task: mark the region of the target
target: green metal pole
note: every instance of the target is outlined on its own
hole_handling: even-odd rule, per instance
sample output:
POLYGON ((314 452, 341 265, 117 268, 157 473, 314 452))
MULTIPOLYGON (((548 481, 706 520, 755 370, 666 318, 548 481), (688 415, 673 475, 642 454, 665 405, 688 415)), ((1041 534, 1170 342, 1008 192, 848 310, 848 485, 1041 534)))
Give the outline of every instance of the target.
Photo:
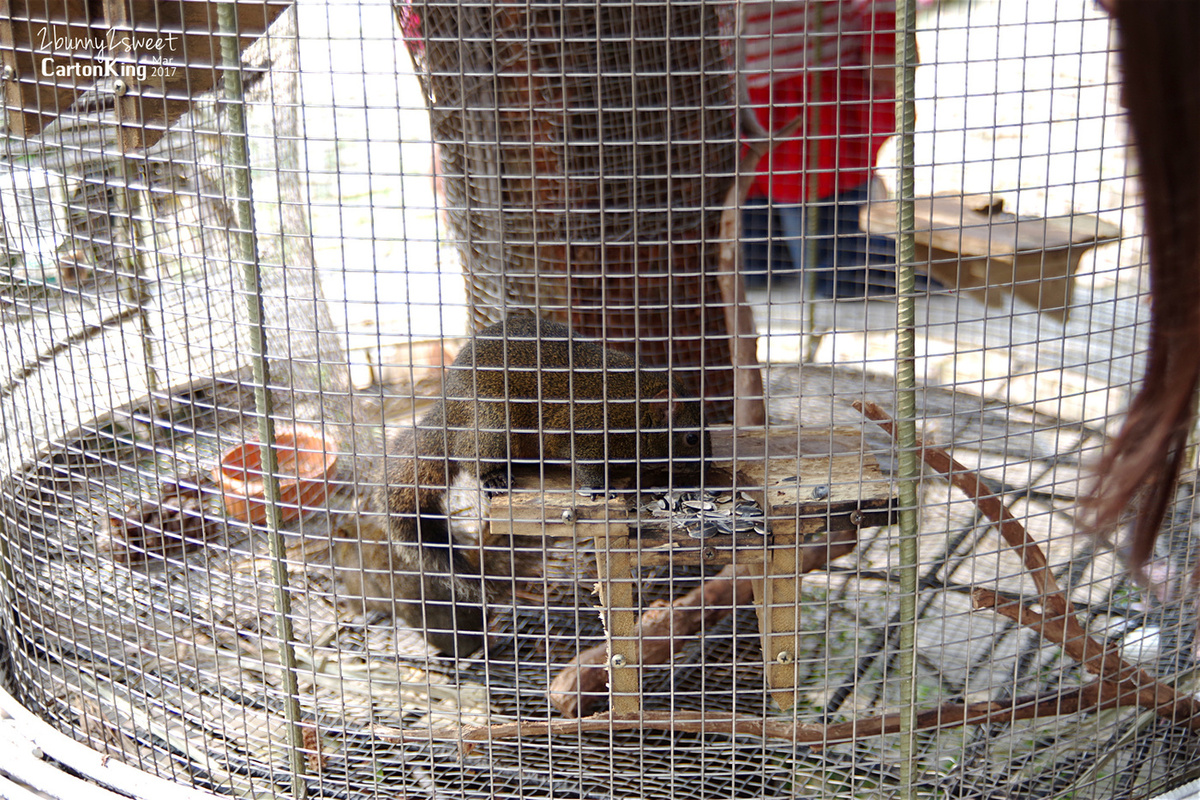
POLYGON ((270 554, 285 717, 287 722, 289 763, 291 767, 293 796, 299 800, 307 796, 300 711, 285 548, 281 531, 280 489, 278 479, 269 364, 260 268, 253 210, 250 164, 237 29, 236 3, 222 2, 217 5, 224 87, 224 106, 229 132, 226 153, 233 191, 234 215, 238 228, 234 241, 238 244, 236 256, 243 264, 243 283, 249 315, 253 377, 261 445, 267 532, 270 554))
POLYGON ((920 556, 917 512, 920 463, 916 445, 915 304, 914 182, 915 72, 917 64, 916 29, 916 0, 896 0, 896 98, 898 146, 897 205, 897 271, 896 422, 898 449, 897 477, 898 481, 900 546, 899 551, 900 620, 898 669, 901 686, 900 774, 905 797, 913 797, 917 769, 914 727, 917 697, 915 648, 916 644, 917 598, 920 556))

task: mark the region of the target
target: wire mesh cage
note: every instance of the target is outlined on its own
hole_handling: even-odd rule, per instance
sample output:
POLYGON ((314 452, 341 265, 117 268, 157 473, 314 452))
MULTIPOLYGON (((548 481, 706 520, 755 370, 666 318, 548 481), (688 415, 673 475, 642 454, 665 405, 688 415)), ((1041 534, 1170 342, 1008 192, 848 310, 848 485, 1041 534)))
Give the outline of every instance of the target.
MULTIPOLYGON (((265 797, 1147 797, 1196 778, 1193 450, 1140 584, 1116 543, 1083 534, 1080 499, 1145 370, 1151 326, 1139 177, 1129 147, 1111 20, 1086 1, 369 0, 10 1, 0 22, 6 116, 0 177, 0 324, 4 337, 0 514, 0 676, 17 730, 70 772, 130 797, 159 797, 169 790, 265 797)), ((59 785, 17 759, 0 767, 0 794, 19 783, 62 797, 59 785)))
MULTIPOLYGON (((431 108, 434 139, 438 142, 447 213, 471 273, 467 294, 473 322, 497 322, 505 312, 529 308, 593 338, 633 338, 641 362, 670 366, 694 395, 700 391, 702 369, 708 397, 730 396, 732 379, 724 315, 699 315, 694 308, 721 305, 717 280, 720 212, 734 175, 737 152, 734 79, 729 51, 729 9, 716 3, 500 6, 429 2, 401 8, 431 108)), ((710 410, 716 415, 729 402, 712 401, 710 410)))

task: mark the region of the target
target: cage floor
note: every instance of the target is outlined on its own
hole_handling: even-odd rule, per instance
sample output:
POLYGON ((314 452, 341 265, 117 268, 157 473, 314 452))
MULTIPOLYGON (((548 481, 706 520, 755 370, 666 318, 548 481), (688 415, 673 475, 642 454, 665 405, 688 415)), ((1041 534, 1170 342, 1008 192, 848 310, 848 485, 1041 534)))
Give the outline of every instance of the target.
MULTIPOLYGON (((292 770, 271 561, 264 531, 217 518, 221 533, 190 553, 121 565, 96 548, 102 520, 126 503, 153 497, 158 483, 186 468, 212 467, 222 448, 251 434, 245 394, 232 383, 121 411, 59 443, 11 482, 5 504, 5 599, 14 694, 57 727, 110 755, 158 774, 223 793, 264 797, 289 791, 292 770)), ((466 747, 446 733, 472 726, 555 720, 546 692, 556 673, 580 651, 604 641, 591 573, 575 553, 538 581, 514 581, 512 598, 494 603, 488 655, 451 663, 426 658, 420 636, 382 615, 362 615, 342 596, 329 568, 329 541, 356 504, 351 479, 322 512, 286 526, 286 556, 306 787, 313 797, 702 797, 887 796, 900 787, 894 736, 814 749, 778 739, 687 731, 609 731, 513 737, 500 733, 466 747)), ((816 723, 870 717, 900 708, 892 528, 866 530, 856 552, 805 578, 800 614, 807 651, 797 657, 798 706, 785 713, 769 701, 754 609, 741 608, 689 640, 669 663, 645 670, 642 702, 646 711, 698 712, 816 723)), ((1102 434, 1040 414, 946 391, 927 391, 921 399, 928 439, 964 443, 953 454, 991 480, 1042 546, 1093 633, 1124 643, 1140 642, 1142 664, 1160 675, 1176 674, 1190 661, 1191 639, 1178 602, 1152 603, 1125 583, 1115 558, 1074 535, 1073 504, 1081 446, 1102 434)), ((1029 576, 973 507, 933 478, 922 486, 923 561, 917 648, 919 704, 1000 698, 1081 685, 1088 677, 1057 648, 1001 618, 971 609, 969 592, 982 586, 1017 596, 1030 590, 1029 576)), ((1133 797, 1195 759, 1196 736, 1135 711, 1108 711, 947 730, 920 737, 921 789, 956 797, 1133 797)), ((774 367, 768 381, 777 396, 810 397, 850 380, 882 396, 888 382, 834 369, 774 367)), ((657 568, 640 574, 638 608, 669 601, 701 583, 698 570, 657 568)), ((880 434, 864 426, 863 443, 887 467, 890 449, 880 434)), ((1178 541, 1189 539, 1193 518, 1189 497, 1181 499, 1178 541)), ((781 420, 805 419, 803 404, 772 409, 781 420)), ((385 401, 392 413, 420 397, 385 401)))

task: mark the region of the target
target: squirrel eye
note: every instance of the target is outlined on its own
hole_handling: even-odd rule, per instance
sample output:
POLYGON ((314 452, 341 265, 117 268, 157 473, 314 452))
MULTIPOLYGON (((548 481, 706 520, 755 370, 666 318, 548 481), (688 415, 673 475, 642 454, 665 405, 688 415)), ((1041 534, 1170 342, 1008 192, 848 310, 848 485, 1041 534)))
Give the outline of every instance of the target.
POLYGON ((690 432, 686 435, 685 440, 688 445, 695 445, 699 443, 699 435, 695 432, 690 432))

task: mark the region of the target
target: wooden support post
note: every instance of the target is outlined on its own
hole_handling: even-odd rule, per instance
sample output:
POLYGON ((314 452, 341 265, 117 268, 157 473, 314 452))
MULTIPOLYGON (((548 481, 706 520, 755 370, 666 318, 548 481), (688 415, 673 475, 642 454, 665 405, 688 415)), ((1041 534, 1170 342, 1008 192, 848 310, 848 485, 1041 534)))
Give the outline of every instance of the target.
POLYGON ((796 663, 800 650, 799 634, 801 613, 799 604, 801 581, 795 541, 784 546, 771 548, 763 566, 763 577, 752 581, 768 683, 777 704, 785 711, 796 703, 796 663))
POLYGON ((613 711, 620 714, 626 713, 635 714, 641 711, 640 643, 637 637, 638 615, 634 607, 633 577, 628 550, 628 529, 626 525, 609 523, 606 536, 596 535, 595 542, 599 579, 598 588, 603 610, 608 646, 607 666, 613 711))
MULTIPOLYGON (((565 470, 543 475, 528 474, 539 484, 539 491, 510 493, 493 498, 489 523, 491 536, 569 537, 578 542, 590 541, 594 543, 599 581, 597 586, 608 645, 607 667, 613 710, 624 713, 640 713, 641 670, 640 645, 637 630, 639 616, 635 607, 634 581, 629 548, 629 512, 624 501, 601 497, 583 498, 575 491, 565 470)), ((525 478, 514 478, 514 485, 521 486, 525 478)))

